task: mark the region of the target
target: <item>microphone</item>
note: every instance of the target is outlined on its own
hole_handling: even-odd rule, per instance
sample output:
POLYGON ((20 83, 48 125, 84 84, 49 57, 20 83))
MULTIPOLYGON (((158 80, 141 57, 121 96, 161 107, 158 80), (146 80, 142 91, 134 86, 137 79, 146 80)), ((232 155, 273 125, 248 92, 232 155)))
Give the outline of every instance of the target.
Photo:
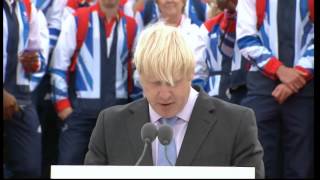
POLYGON ((141 162, 144 156, 145 156, 146 150, 148 146, 156 137, 158 133, 156 126, 153 123, 149 122, 147 123, 145 123, 141 129, 141 136, 142 140, 144 143, 144 147, 143 151, 135 165, 136 166, 138 166, 141 162))
POLYGON ((164 124, 160 126, 158 130, 158 139, 161 144, 164 145, 165 155, 166 160, 168 161, 171 166, 173 166, 173 163, 169 160, 167 152, 167 145, 169 145, 171 141, 173 136, 173 132, 172 128, 168 125, 166 124, 164 124))

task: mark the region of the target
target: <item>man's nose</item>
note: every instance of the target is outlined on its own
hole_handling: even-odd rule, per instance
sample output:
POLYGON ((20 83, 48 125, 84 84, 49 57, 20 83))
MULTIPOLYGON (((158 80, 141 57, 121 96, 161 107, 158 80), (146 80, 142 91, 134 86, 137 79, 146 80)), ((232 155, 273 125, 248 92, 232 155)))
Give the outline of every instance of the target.
POLYGON ((171 96, 171 87, 167 84, 162 84, 159 88, 159 96, 161 99, 162 100, 169 100, 171 96))

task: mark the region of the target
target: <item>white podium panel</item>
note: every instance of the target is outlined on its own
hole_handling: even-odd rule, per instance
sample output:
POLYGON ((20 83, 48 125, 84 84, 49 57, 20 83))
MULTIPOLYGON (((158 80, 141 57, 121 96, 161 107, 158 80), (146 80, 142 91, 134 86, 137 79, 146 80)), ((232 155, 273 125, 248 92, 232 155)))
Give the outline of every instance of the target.
POLYGON ((52 165, 51 168, 51 179, 88 179, 92 178, 95 179, 154 179, 152 178, 161 179, 194 179, 198 178, 207 179, 211 179, 215 178, 222 179, 251 179, 255 178, 255 167, 216 167, 182 166, 87 166, 81 165, 77 166, 61 165, 52 165))

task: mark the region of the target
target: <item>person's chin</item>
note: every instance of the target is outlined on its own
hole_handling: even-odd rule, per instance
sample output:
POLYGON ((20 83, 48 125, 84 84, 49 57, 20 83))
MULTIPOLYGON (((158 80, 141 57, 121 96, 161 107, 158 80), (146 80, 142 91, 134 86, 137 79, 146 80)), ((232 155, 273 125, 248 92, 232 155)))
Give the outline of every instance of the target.
POLYGON ((161 116, 166 117, 170 117, 175 116, 174 109, 172 108, 174 108, 173 104, 168 104, 166 105, 160 105, 160 112, 161 116))
POLYGON ((165 11, 164 13, 163 11, 163 15, 166 16, 176 16, 178 14, 175 8, 174 10, 173 8, 171 9, 167 8, 165 11))
POLYGON ((115 7, 117 5, 113 4, 107 4, 103 6, 107 9, 111 9, 115 7))

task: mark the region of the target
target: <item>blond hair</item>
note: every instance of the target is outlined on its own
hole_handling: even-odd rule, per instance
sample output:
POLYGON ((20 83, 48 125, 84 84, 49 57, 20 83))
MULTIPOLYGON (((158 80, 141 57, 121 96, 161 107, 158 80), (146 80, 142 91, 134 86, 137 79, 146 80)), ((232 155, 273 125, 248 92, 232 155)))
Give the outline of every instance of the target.
POLYGON ((134 63, 139 74, 140 75, 144 75, 146 77, 153 77, 160 80, 160 81, 168 83, 172 86, 174 86, 174 81, 186 77, 192 79, 193 73, 194 75, 195 62, 192 50, 188 46, 177 28, 175 27, 162 24, 156 24, 149 27, 142 32, 138 41, 134 56, 134 63))

